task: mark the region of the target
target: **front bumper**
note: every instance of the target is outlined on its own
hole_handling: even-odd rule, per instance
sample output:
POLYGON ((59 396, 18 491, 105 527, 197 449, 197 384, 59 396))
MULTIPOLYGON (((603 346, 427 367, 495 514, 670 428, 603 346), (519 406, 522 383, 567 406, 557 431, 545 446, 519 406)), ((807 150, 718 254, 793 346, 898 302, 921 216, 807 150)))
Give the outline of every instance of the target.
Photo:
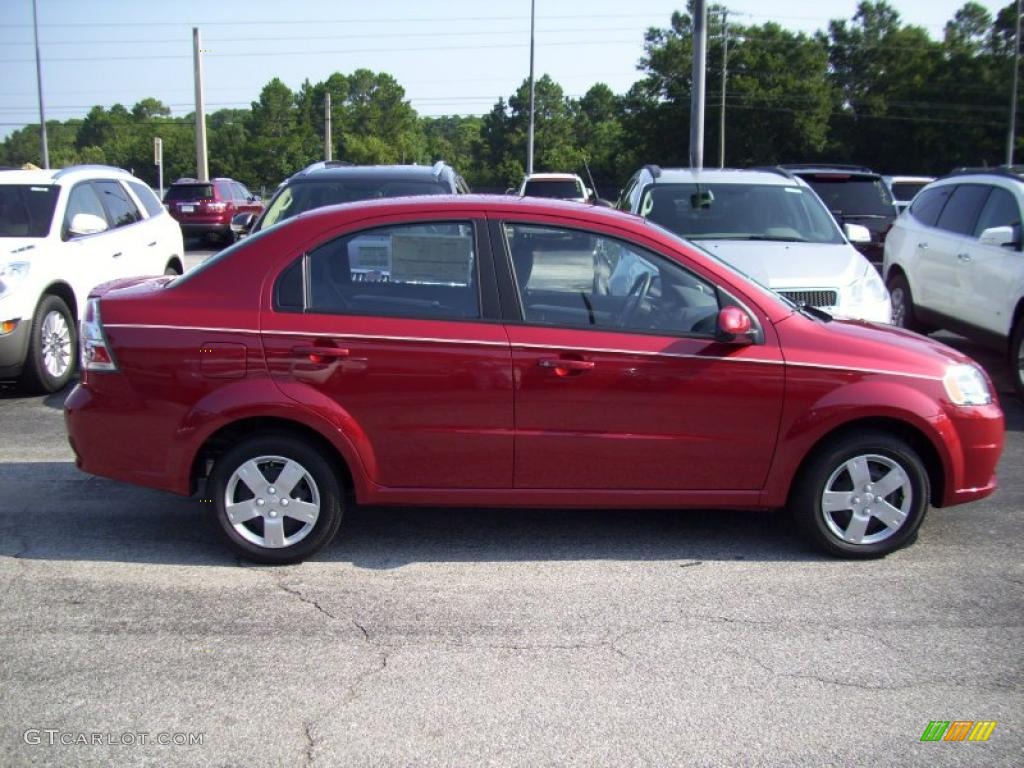
POLYGON ((947 411, 954 439, 953 444, 959 447, 952 457, 953 466, 948 476, 941 503, 937 505, 945 507, 972 501, 988 496, 997 489, 996 469, 1003 450, 1005 435, 1004 415, 998 404, 993 403, 989 405, 957 408, 953 406, 947 411))
POLYGON ((19 376, 26 360, 31 331, 31 318, 22 318, 15 329, 11 332, 0 337, 0 378, 13 378, 19 376))

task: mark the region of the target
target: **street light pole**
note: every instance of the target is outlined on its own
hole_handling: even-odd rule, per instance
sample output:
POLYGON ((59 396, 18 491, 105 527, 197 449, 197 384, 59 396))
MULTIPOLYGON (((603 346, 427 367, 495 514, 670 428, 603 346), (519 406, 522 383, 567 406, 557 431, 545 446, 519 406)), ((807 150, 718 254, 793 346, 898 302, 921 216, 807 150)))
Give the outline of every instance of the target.
POLYGON ((530 96, 528 133, 527 164, 526 171, 528 175, 533 173, 534 163, 535 106, 534 60, 534 38, 535 16, 535 0, 531 0, 530 58, 529 82, 530 96))
POLYGON ((1016 124, 1018 78, 1020 51, 1021 17, 1021 0, 1016 1, 1016 25, 1014 59, 1011 96, 1009 129, 1007 138, 1006 159, 1007 166, 1013 166, 1016 124))
POLYGON ((693 66, 692 74, 690 142, 689 154, 690 158, 690 167, 699 170, 703 167, 704 122, 707 26, 707 17, 705 0, 694 0, 693 66))
POLYGON ((719 142, 719 168, 725 168, 725 123, 728 56, 728 40, 727 9, 723 6, 721 10, 722 18, 723 56, 722 63, 720 109, 719 142))
POLYGON ((207 148, 202 67, 202 57, 200 31, 198 27, 193 27, 195 94, 196 153, 197 161, 197 181, 204 182, 209 181, 207 155, 207 148))
POLYGON ((41 69, 41 59, 38 38, 38 30, 36 0, 33 0, 33 22, 37 76, 38 101, 40 120, 40 131, 41 149, 43 168, 49 169, 49 158, 47 134, 44 105, 41 69))

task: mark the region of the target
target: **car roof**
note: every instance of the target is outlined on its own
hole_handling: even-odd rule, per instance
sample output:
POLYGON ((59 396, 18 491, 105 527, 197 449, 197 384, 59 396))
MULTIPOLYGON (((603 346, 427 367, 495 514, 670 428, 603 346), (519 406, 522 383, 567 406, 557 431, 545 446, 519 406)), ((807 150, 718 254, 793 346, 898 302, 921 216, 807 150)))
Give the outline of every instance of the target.
POLYGON ((582 180, 579 175, 571 173, 560 173, 552 172, 550 173, 534 173, 526 176, 526 181, 541 180, 582 180))
POLYGON ((92 178, 119 178, 127 180, 136 180, 133 176, 123 169, 102 165, 80 165, 54 169, 40 169, 26 170, 20 169, 0 170, 0 184, 41 185, 61 184, 79 180, 83 177, 92 178))
POLYGON ((802 182, 790 175, 774 170, 748 169, 705 169, 683 168, 660 168, 658 175, 652 174, 656 185, 667 184, 694 183, 749 184, 784 186, 803 186, 802 182))
POLYGON ((793 163, 791 164, 780 164, 779 167, 797 175, 828 174, 855 176, 881 177, 878 173, 867 167, 847 164, 817 163, 793 163))
POLYGON ((432 166, 415 164, 395 165, 369 165, 325 164, 317 163, 298 172, 289 178, 289 182, 308 181, 333 178, 396 179, 416 179, 433 180, 441 178, 445 172, 451 170, 447 164, 439 163, 432 166))

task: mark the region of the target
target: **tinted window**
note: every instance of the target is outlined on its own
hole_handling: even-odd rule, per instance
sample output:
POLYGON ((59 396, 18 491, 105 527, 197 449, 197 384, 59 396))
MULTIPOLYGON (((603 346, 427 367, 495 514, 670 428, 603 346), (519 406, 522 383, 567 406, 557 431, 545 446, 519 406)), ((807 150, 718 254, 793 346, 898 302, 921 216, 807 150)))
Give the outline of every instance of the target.
POLYGON ((75 215, 82 213, 94 215, 107 222, 107 215, 91 183, 81 183, 74 187, 69 196, 62 229, 62 237, 67 240, 72 220, 75 215))
POLYGON ((969 184, 963 184, 956 187, 939 217, 936 226, 941 229, 959 234, 968 234, 973 232, 980 210, 987 200, 991 187, 985 185, 969 184))
POLYGON ((208 200, 213 198, 213 188, 211 184, 203 184, 174 184, 168 190, 165 196, 165 202, 193 202, 203 200, 208 200))
POLYGON ((59 187, 47 185, 0 185, 0 237, 44 237, 48 235, 59 192, 59 187))
POLYGON ((616 330, 632 330, 671 334, 710 335, 715 332, 719 304, 714 287, 674 262, 622 241, 578 231, 523 224, 506 224, 505 232, 525 321, 534 324, 616 330))
POLYGON ((111 222, 113 227, 125 226, 141 220, 142 216, 135 204, 129 197, 123 188, 115 181, 94 181, 96 190, 108 213, 108 218, 111 222))
POLYGON ((914 200, 909 209, 914 218, 927 226, 935 226, 939 216, 953 190, 952 184, 928 189, 924 191, 914 200))
POLYGON ((830 211, 847 216, 872 215, 895 216, 891 195, 880 177, 861 177, 842 174, 818 174, 803 177, 821 198, 830 211))
POLYGON ((215 189, 218 201, 231 201, 236 198, 236 194, 233 188, 233 185, 227 182, 215 182, 215 189))
POLYGON ((753 240, 841 244, 843 240, 833 218, 812 191, 803 187, 765 184, 656 184, 646 188, 640 210, 641 215, 690 240, 708 239, 753 240))
POLYGON ((304 308, 303 291, 303 263, 301 258, 295 262, 283 272, 279 278, 275 287, 275 308, 288 311, 300 311, 304 308))
POLYGON ((236 182, 232 184, 236 196, 239 201, 247 201, 251 194, 242 184, 236 182))
POLYGON ((163 207, 156 195, 148 186, 139 182, 128 181, 128 185, 139 199, 150 216, 158 215, 164 211, 163 207))
POLYGON ((897 200, 904 201, 909 201, 929 182, 895 182, 892 186, 893 195, 897 200))
POLYGON ((1002 226, 1020 227, 1021 221, 1020 212, 1014 196, 1006 190, 998 187, 993 187, 990 195, 979 216, 973 232, 974 237, 978 237, 985 229, 1002 226))
POLYGON ((470 223, 432 223, 428 224, 384 227, 336 239, 320 246, 308 254, 310 309, 317 312, 451 319, 480 317, 475 263, 474 230, 470 223))
POLYGON ((584 196, 584 192, 574 180, 540 179, 526 181, 524 196, 551 198, 568 199, 580 198, 584 196))

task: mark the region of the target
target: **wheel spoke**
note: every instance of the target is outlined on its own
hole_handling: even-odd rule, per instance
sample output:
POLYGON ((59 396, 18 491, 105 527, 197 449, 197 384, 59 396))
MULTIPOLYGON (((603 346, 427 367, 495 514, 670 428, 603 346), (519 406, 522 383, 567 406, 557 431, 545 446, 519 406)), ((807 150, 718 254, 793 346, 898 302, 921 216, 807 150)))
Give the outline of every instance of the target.
POLYGON ((909 486, 909 478, 903 469, 899 467, 894 467, 886 475, 879 480, 873 483, 874 488, 873 491, 874 495, 880 498, 885 498, 897 490, 904 487, 909 486))
POLYGON ((855 514, 851 516, 850 522, 844 533, 846 540, 853 543, 862 543, 870 517, 866 515, 855 514))
POLYGON ((868 465, 867 458, 863 456, 859 456, 846 462, 845 466, 853 483, 855 491, 872 482, 868 465))
POLYGON ((283 517, 270 518, 268 517, 264 519, 264 537, 267 547, 276 548, 284 547, 285 540, 283 521, 283 517))
POLYGON ((852 509, 851 497, 852 493, 841 491, 828 491, 823 494, 822 501, 822 510, 827 513, 852 509))
POLYGON ((878 501, 872 507, 872 515, 891 529, 899 528, 906 519, 906 513, 885 501, 878 501))
POLYGON ((237 470, 237 474, 240 481, 244 483, 255 496, 265 495, 269 484, 258 464, 254 461, 250 460, 244 464, 237 470))
POLYGON ((301 482, 305 475, 305 471, 301 465, 294 461, 289 460, 279 475, 275 483, 279 493, 283 497, 290 497, 298 484, 301 482))
POLYGON ((226 505, 226 512, 231 523, 236 525, 252 519, 260 514, 255 503, 255 499, 250 499, 244 501, 226 505))
POLYGON ((292 500, 284 512, 285 515, 305 523, 314 524, 318 518, 319 514, 319 509, 318 505, 302 501, 292 500))

